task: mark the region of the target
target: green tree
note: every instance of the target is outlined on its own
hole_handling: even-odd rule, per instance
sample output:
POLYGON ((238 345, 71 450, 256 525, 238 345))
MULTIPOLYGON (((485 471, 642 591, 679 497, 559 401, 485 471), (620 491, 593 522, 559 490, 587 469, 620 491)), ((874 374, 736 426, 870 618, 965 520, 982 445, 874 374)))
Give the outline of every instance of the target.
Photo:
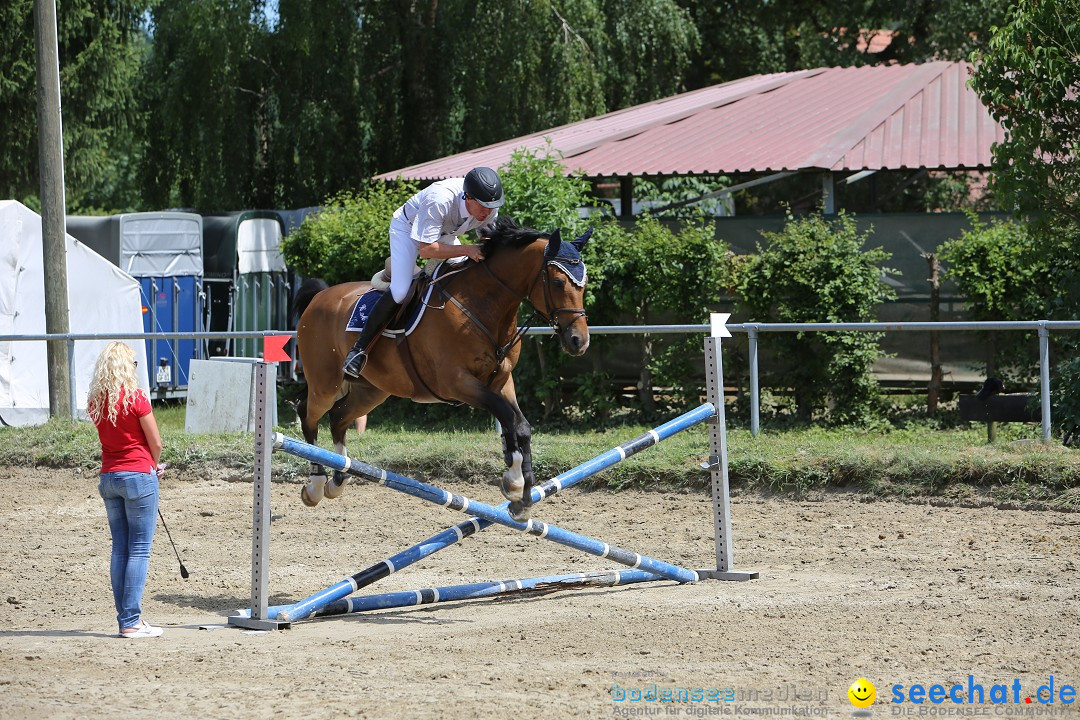
POLYGON ((1069 217, 1074 224, 1080 222, 1080 25, 1080 3, 1076 0, 1021 0, 1014 4, 1004 25, 997 27, 986 51, 973 53, 972 60, 976 67, 971 83, 995 118, 1005 128, 1006 140, 994 148, 995 172, 991 181, 1003 202, 1021 212, 1041 212, 1069 217))
MULTIPOLYGON (((703 217, 676 226, 644 214, 630 227, 613 226, 604 238, 601 257, 602 275, 593 290, 596 301, 590 308, 590 318, 603 324, 651 324, 663 319, 683 323, 704 323, 710 309, 720 301, 728 284, 726 247, 715 239, 714 223, 703 217)), ((639 370, 637 382, 641 407, 647 416, 655 414, 654 387, 672 387, 671 402, 684 405, 699 394, 702 384, 700 366, 701 338, 671 338, 664 336, 641 335, 635 338, 634 364, 639 370), (696 370, 689 369, 696 362, 696 370)))
POLYGON ((699 201, 701 197, 731 184, 731 180, 728 176, 708 175, 696 175, 692 176, 670 176, 654 180, 638 177, 633 178, 633 196, 651 208, 650 213, 657 217, 693 220, 704 214, 713 216, 731 214, 732 202, 730 196, 715 196, 699 201), (679 206, 680 201, 687 203, 679 206))
POLYGON ((1010 3, 1006 0, 844 0, 828 3, 807 3, 796 0, 756 0, 734 3, 712 3, 678 0, 691 14, 702 39, 700 51, 694 56, 686 82, 692 89, 759 73, 781 72, 825 66, 845 66, 961 59, 973 50, 986 47, 991 27, 1002 20, 1010 3), (869 39, 889 37, 887 46, 870 51, 869 39))
POLYGON ((337 0, 316 6, 296 0, 281 0, 273 27, 267 24, 264 0, 160 0, 150 14, 154 48, 143 73, 149 137, 142 172, 152 204, 209 208, 306 205, 327 194, 354 184, 358 178, 603 113, 610 103, 633 103, 668 95, 687 66, 697 36, 687 14, 671 0, 649 0, 649 12, 631 11, 615 0, 498 0, 404 2, 375 0, 359 3, 337 0))
POLYGON ((388 228, 393 212, 418 190, 412 183, 370 182, 357 192, 344 192, 327 198, 319 212, 307 216, 298 230, 283 239, 281 249, 287 263, 303 276, 320 277, 330 284, 367 279, 383 267, 385 258, 389 256, 388 228))
MULTIPOLYGON (((859 234, 852 216, 843 213, 829 221, 818 215, 797 218, 790 216, 783 232, 764 233, 757 254, 746 259, 740 270, 738 307, 749 323, 873 322, 877 305, 895 295, 881 278, 897 272, 881 265, 892 256, 880 248, 864 248, 869 233, 859 234)), ((806 422, 818 414, 837 424, 860 423, 873 419, 878 389, 871 370, 880 353, 878 343, 882 333, 846 332, 799 332, 770 335, 762 341, 763 354, 773 357, 772 368, 763 373, 763 382, 773 387, 793 389, 798 417, 806 422)))
MULTIPOLYGON (((1029 318, 1074 319, 1080 311, 1080 266, 1075 249, 1080 237, 1080 96, 1080 3, 1076 0, 1019 0, 1012 5, 1005 23, 995 28, 987 51, 972 54, 975 72, 970 83, 1005 130, 1006 140, 995 147, 992 185, 1005 205, 1013 207, 1020 216, 1034 217, 1026 268, 1032 284, 1016 291, 1037 294, 1041 302, 1029 318)), ((1080 365, 1076 359, 1077 341, 1070 333, 1056 340, 1051 356, 1056 362, 1052 380, 1055 415, 1068 443, 1075 441, 1080 429, 1080 365)))
POLYGON ((605 60, 604 79, 606 106, 609 111, 670 96, 685 89, 684 79, 702 40, 690 13, 673 0, 602 0, 600 9, 605 20, 606 49, 602 54, 605 60))
POLYGON ((565 173, 560 154, 549 142, 545 148, 536 150, 520 148, 512 152, 510 160, 498 170, 504 188, 506 203, 500 212, 508 214, 520 225, 549 231, 559 228, 576 235, 586 224, 577 210, 588 203, 589 183, 582 177, 565 173))
POLYGON ((699 39, 690 17, 674 0, 474 0, 470 2, 440 2, 436 26, 441 36, 439 90, 431 94, 442 101, 443 115, 440 152, 451 152, 484 145, 598 115, 625 106, 666 97, 682 89, 682 80, 699 39), (461 28, 495 28, 474 42, 461 42, 461 28))
POLYGON ((464 32, 457 28, 444 39, 435 22, 447 3, 431 0, 404 2, 398 0, 367 0, 356 4, 355 22, 361 32, 360 62, 351 82, 357 85, 363 101, 362 119, 374 132, 370 159, 357 176, 387 171, 444 155, 447 146, 442 137, 446 98, 441 94, 450 89, 440 85, 438 72, 445 71, 448 61, 441 54, 440 40, 468 45, 483 40, 480 25, 464 32))
POLYGON ((1039 280, 1049 271, 1048 259, 1041 255, 1039 246, 1025 224, 1013 221, 984 223, 976 215, 970 214, 972 228, 962 233, 960 237, 946 241, 940 248, 939 255, 945 265, 944 274, 956 283, 960 291, 970 304, 968 312, 973 320, 988 321, 1027 320, 1042 309, 1039 280))
MULTIPOLYGON (((939 254, 944 264, 944 275, 954 281, 969 305, 968 312, 972 320, 985 321, 1029 320, 1042 316, 1045 299, 1041 280, 1049 271, 1048 258, 1042 254, 1040 244, 1025 224, 1016 221, 984 223, 971 213, 972 228, 942 245, 939 254)), ((988 375, 997 375, 1003 370, 1014 380, 1030 374, 1030 352, 1024 352, 1032 347, 1030 333, 1003 333, 989 332, 986 337, 988 375)))
MULTIPOLYGON (((65 186, 69 211, 77 212, 95 208, 124 210, 138 203, 130 151, 140 131, 139 108, 134 96, 145 40, 141 20, 151 0, 128 0, 109 3, 107 13, 97 1, 73 0, 57 5, 57 22, 65 170, 65 186)), ((0 194, 6 198, 17 198, 37 208, 39 193, 36 72, 33 0, 14 0, 0 4, 0 27, 5 28, 5 40, 0 46, 0 194)))
POLYGON ((262 1, 162 0, 151 11, 152 52, 144 69, 143 96, 148 118, 147 146, 141 170, 149 206, 192 206, 202 210, 221 210, 248 207, 274 207, 272 183, 268 169, 269 113, 271 106, 267 85, 266 30, 262 1))
POLYGON ((270 88, 272 113, 268 131, 268 155, 274 186, 271 199, 275 204, 292 207, 313 205, 323 198, 355 184, 370 166, 370 152, 376 135, 365 108, 367 83, 357 81, 366 73, 362 61, 363 35, 356 16, 356 3, 351 0, 326 0, 317 4, 305 0, 279 0, 277 22, 269 38, 270 88))

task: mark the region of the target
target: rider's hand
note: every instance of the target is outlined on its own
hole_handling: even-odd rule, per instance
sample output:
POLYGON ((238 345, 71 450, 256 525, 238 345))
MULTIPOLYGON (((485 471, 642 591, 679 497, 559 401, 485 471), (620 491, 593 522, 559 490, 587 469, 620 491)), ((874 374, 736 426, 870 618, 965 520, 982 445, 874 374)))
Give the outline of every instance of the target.
POLYGON ((484 258, 484 256, 480 246, 476 245, 470 245, 466 247, 468 248, 467 255, 470 259, 476 262, 482 261, 484 258))

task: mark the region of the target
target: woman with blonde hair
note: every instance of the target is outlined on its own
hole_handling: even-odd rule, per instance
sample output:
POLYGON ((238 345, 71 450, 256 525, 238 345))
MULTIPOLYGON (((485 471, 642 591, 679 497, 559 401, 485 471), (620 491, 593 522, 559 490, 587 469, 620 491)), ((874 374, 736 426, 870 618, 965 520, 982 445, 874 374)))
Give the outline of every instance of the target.
POLYGON ((112 540, 110 574, 120 638, 158 637, 164 632, 161 628, 152 626, 141 618, 141 600, 148 572, 149 557, 156 525, 162 441, 148 396, 139 386, 136 374, 137 364, 133 350, 124 342, 111 342, 98 357, 90 385, 87 406, 89 416, 97 428, 102 451, 99 491, 105 503, 112 540))

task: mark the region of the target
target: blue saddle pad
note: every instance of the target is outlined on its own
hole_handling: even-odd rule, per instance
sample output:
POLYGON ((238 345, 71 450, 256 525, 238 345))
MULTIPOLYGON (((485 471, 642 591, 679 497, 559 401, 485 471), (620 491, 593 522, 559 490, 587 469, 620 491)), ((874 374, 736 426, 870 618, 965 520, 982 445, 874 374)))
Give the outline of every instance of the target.
POLYGON ((347 326, 347 331, 361 331, 363 328, 370 314, 371 310, 382 295, 384 291, 372 289, 358 298, 347 326))
MULTIPOLYGON (((433 293, 433 286, 429 283, 422 298, 412 301, 403 320, 397 323, 391 322, 391 326, 384 329, 382 334, 391 337, 402 334, 409 335, 417 327, 433 293)), ((374 305, 385 291, 372 289, 358 298, 346 328, 347 331, 361 331, 369 316, 374 305)), ((441 261, 432 272, 432 278, 439 280, 457 273, 466 268, 468 263, 461 262, 441 261)))
MULTIPOLYGON (((385 291, 373 289, 360 296, 355 304, 346 328, 347 331, 361 331, 366 323, 372 309, 385 291)), ((405 334, 409 334, 414 328, 425 305, 421 303, 415 303, 409 310, 404 320, 403 326, 398 328, 397 323, 392 323, 393 327, 384 328, 383 334, 392 336, 401 331, 402 327, 408 328, 405 334)))

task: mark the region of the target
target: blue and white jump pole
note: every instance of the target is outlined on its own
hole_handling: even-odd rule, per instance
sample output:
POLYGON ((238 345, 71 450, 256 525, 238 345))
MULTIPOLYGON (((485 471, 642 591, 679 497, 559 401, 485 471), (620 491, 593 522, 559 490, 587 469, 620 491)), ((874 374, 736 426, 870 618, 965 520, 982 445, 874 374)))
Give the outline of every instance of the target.
POLYGON ((513 519, 508 511, 369 464, 283 435, 275 432, 273 443, 275 448, 285 452, 357 477, 376 482, 381 485, 450 509, 473 514, 485 520, 569 547, 637 569, 641 569, 681 583, 695 582, 700 578, 696 572, 628 550, 531 518, 522 523, 513 519))
MULTIPOLYGON (((292 605, 275 606, 268 608, 268 617, 287 622, 302 620, 314 616, 330 615, 328 606, 343 598, 476 533, 495 524, 482 518, 473 517, 441 532, 402 552, 381 561, 344 579, 332 586, 292 605)), ((629 441, 607 451, 533 488, 532 499, 535 505, 565 489, 575 486, 584 480, 680 432, 710 419, 716 414, 712 403, 705 403, 697 408, 652 429, 629 441)), ((510 503, 504 502, 497 508, 505 511, 510 503)))
MULTIPOLYGON (((665 578, 641 570, 623 569, 485 582, 429 588, 352 597, 343 597, 332 602, 304 617, 322 617, 411 606, 534 592, 543 592, 591 587, 609 587, 661 580, 665 578)), ((277 611, 293 606, 271 606, 269 610, 272 617, 277 611)), ((240 611, 239 617, 248 617, 251 611, 240 611)))
POLYGON ((272 446, 265 386, 273 380, 273 363, 256 363, 256 438, 252 559, 252 609, 229 618, 230 624, 252 628, 286 628, 292 620, 387 607, 398 607, 434 601, 494 595, 544 586, 616 585, 667 578, 686 583, 701 578, 746 580, 758 577, 757 572, 733 570, 720 337, 731 337, 725 326, 728 314, 712 314, 710 337, 704 341, 708 403, 532 489, 534 504, 696 423, 710 420, 710 454, 707 466, 711 473, 716 544, 716 570, 687 570, 533 520, 519 524, 506 513, 507 503, 495 507, 476 502, 429 485, 278 435, 282 449, 423 499, 477 515, 405 551, 372 566, 294 605, 267 607, 269 525, 269 458, 272 446), (432 588, 343 600, 347 595, 492 524, 502 524, 646 570, 613 571, 432 588))

